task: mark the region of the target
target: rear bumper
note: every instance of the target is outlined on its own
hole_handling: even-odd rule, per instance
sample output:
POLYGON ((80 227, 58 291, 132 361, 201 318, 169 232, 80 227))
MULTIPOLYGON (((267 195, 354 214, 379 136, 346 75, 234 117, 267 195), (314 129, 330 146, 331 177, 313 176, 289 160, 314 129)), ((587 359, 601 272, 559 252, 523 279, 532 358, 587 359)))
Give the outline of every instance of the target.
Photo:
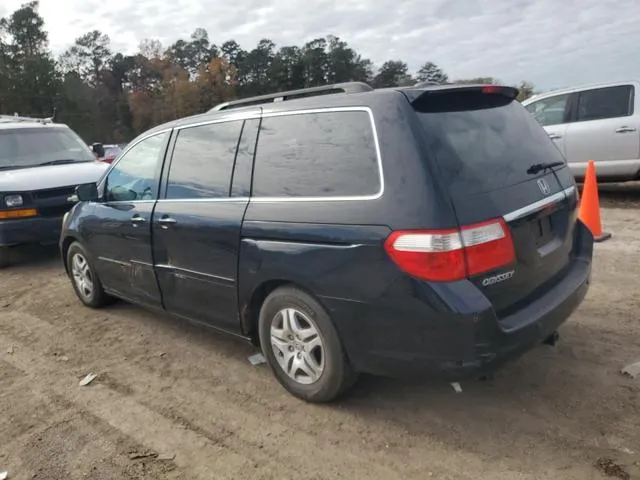
POLYGON ((450 379, 461 379, 471 376, 477 376, 494 370, 506 362, 517 358, 545 340, 557 330, 571 315, 585 298, 589 288, 591 267, 590 263, 579 261, 574 265, 569 274, 557 287, 539 300, 531 304, 513 316, 498 320, 493 313, 486 313, 476 326, 476 340, 473 357, 466 361, 445 361, 437 365, 437 372, 450 379))
POLYGON ((510 316, 499 318, 484 296, 469 282, 424 285, 417 281, 400 282, 388 295, 369 304, 359 304, 323 299, 332 314, 350 360, 357 371, 395 377, 436 377, 451 381, 480 376, 495 370, 503 364, 520 356, 553 334, 570 316, 586 296, 590 281, 593 238, 584 229, 580 256, 574 257, 562 278, 553 288, 510 316))
POLYGON ((0 247, 37 243, 54 244, 58 241, 60 234, 63 216, 58 217, 38 217, 0 221, 0 247))

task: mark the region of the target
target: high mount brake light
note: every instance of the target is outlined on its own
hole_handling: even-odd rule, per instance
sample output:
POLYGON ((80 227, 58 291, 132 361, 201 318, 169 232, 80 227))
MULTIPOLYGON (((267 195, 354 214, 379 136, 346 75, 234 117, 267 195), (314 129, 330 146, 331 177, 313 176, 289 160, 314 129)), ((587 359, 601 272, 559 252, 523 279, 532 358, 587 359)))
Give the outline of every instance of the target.
POLYGON ((482 87, 482 92, 486 94, 490 94, 501 93, 503 90, 503 88, 498 86, 490 85, 482 87))
POLYGON ((459 280, 477 275, 511 263, 515 260, 515 252, 510 231, 503 219, 497 219, 486 222, 465 226, 459 229, 441 230, 414 230, 393 232, 385 242, 385 250, 392 260, 405 272, 420 279, 445 282, 459 280))

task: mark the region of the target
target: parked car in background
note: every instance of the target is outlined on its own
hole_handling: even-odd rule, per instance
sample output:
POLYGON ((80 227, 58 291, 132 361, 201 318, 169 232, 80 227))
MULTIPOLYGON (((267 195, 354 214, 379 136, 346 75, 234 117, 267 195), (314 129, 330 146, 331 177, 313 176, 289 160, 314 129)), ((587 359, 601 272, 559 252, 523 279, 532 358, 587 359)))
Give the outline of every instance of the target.
POLYGON ((0 268, 9 264, 10 248, 18 245, 34 243, 55 243, 59 237, 62 217, 76 203, 73 198, 75 187, 79 184, 97 181, 106 169, 106 165, 95 161, 91 151, 78 135, 65 125, 46 120, 12 116, 0 116, 0 268))
POLYGON ((364 84, 349 83, 247 99, 223 104, 208 113, 163 124, 134 139, 98 184, 78 186, 79 204, 64 218, 60 246, 67 273, 79 299, 87 306, 99 307, 115 296, 210 326, 259 344, 277 379, 293 395, 315 402, 331 400, 350 387, 359 372, 406 376, 436 375, 449 380, 483 374, 544 341, 555 342, 557 329, 583 300, 589 286, 593 236, 576 217, 577 193, 574 179, 549 137, 516 99, 517 89, 497 86, 451 86, 373 90, 364 84))
POLYGON ((594 160, 597 168, 598 180, 602 182, 613 182, 640 179, 640 96, 638 90, 640 83, 633 81, 591 85, 553 91, 535 96, 523 102, 524 107, 540 122, 566 159, 569 167, 577 179, 583 179, 588 161, 594 160))
POLYGON ((126 145, 114 144, 108 144, 104 146, 105 152, 103 157, 99 160, 111 164, 115 159, 123 150, 126 145))
POLYGON ((127 144, 104 144, 98 142, 91 144, 91 148, 97 160, 110 164, 114 161, 116 157, 120 154, 126 145, 127 144))

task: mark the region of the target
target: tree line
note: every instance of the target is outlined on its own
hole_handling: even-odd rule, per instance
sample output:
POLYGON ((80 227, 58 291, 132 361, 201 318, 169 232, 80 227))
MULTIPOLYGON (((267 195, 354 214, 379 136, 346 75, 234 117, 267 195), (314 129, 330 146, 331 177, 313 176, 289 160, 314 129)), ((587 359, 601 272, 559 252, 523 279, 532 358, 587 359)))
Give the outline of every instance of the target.
MULTIPOLYGON (((153 39, 142 40, 137 53, 130 55, 114 51, 108 36, 97 30, 87 32, 56 59, 51 51, 43 18, 38 13, 38 0, 26 4, 0 21, 0 114, 15 114, 48 117, 55 111, 57 120, 69 125, 88 142, 126 142, 148 128, 173 119, 203 112, 224 101, 275 92, 349 81, 363 81, 376 88, 411 85, 418 82, 449 83, 500 83, 496 78, 451 79, 437 64, 428 61, 413 75, 404 61, 397 59, 389 60, 377 67, 338 37, 332 35, 310 41, 301 46, 278 46, 270 39, 263 39, 251 50, 245 50, 233 39, 220 44, 213 43, 205 29, 197 28, 188 39, 179 39, 167 47, 153 39)), ((533 94, 533 85, 523 81, 519 86, 521 100, 533 94)))

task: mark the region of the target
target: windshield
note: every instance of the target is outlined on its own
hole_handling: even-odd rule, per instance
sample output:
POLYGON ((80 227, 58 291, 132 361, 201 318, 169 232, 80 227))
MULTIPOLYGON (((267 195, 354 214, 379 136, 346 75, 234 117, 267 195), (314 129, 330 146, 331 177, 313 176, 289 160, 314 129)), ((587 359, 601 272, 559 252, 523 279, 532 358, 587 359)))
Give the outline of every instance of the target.
POLYGON ((428 112, 424 109, 417 113, 428 136, 428 145, 443 174, 449 190, 454 197, 467 196, 494 190, 530 180, 536 176, 526 172, 535 163, 564 162, 563 156, 531 114, 519 102, 500 99, 500 95, 493 95, 495 101, 489 100, 486 95, 482 100, 469 96, 461 102, 448 100, 436 105, 431 104, 428 112))
POLYGON ((21 128, 10 130, 0 130, 0 169, 13 168, 21 168, 39 165, 44 163, 64 161, 76 162, 93 161, 94 159, 91 151, 74 132, 67 128, 45 127, 21 128))

